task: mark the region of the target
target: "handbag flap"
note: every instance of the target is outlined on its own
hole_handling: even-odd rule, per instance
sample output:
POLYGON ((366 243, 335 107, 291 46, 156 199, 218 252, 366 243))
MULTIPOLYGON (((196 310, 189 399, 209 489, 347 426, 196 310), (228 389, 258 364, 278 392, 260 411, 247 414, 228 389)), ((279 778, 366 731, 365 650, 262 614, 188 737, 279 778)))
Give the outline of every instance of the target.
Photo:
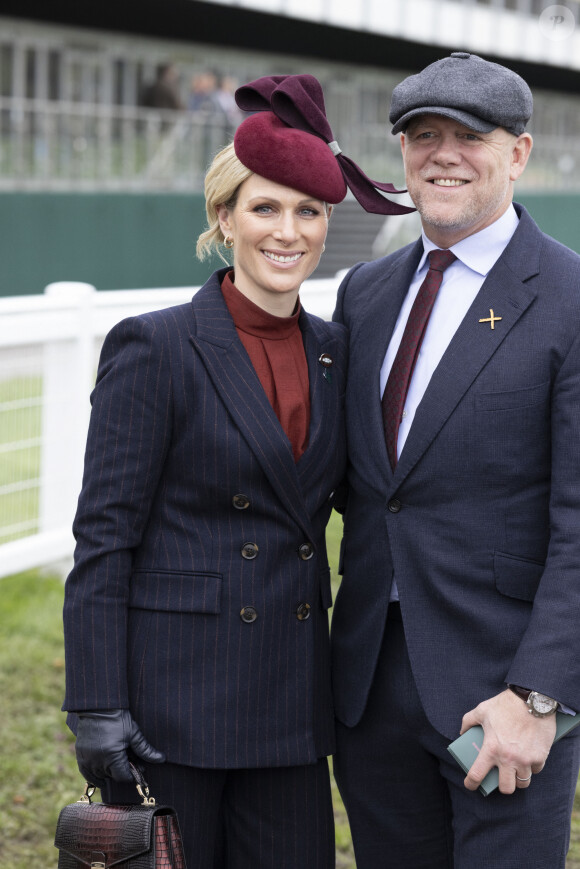
POLYGON ((138 805, 109 805, 101 803, 78 802, 66 806, 61 810, 57 825, 54 844, 56 848, 73 856, 79 863, 90 867, 95 854, 104 854, 107 869, 150 850, 152 846, 153 819, 156 814, 166 814, 170 809, 161 806, 149 807, 138 805))

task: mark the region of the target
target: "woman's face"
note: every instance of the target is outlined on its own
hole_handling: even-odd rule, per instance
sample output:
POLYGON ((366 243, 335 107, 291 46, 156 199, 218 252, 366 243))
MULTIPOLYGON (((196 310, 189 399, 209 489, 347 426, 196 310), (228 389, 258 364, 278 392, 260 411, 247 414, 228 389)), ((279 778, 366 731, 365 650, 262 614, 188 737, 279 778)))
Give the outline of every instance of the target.
POLYGON ((289 316, 294 309, 301 284, 314 270, 319 262, 327 232, 330 209, 324 202, 300 192, 253 174, 240 185, 236 206, 230 210, 224 205, 217 206, 221 230, 225 238, 232 238, 236 287, 255 304, 277 316, 289 316))

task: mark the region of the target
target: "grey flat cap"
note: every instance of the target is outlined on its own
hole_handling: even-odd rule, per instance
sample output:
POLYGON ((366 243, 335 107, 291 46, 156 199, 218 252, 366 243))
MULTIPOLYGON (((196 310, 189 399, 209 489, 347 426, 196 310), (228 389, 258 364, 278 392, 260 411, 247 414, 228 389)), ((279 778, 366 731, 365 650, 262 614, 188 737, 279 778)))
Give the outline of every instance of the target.
POLYGON ((499 126, 516 135, 521 135, 532 114, 533 102, 532 94, 527 84, 518 74, 503 66, 466 52, 454 52, 450 56, 432 63, 419 73, 408 77, 395 87, 392 96, 389 118, 393 125, 392 134, 404 131, 411 118, 420 114, 437 114, 449 117, 477 132, 489 132, 499 126))

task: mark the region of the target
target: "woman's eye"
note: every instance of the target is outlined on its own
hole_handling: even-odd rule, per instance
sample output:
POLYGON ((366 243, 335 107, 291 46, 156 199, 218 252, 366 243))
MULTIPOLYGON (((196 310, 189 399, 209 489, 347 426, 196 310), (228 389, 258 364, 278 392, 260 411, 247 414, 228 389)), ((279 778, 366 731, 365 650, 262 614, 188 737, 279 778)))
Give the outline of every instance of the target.
POLYGON ((272 212, 272 207, 268 205, 258 205, 253 209, 255 213, 262 214, 268 214, 272 212))
POLYGON ((320 213, 317 209, 309 207, 305 207, 300 210, 300 215, 309 217, 318 215, 320 213))

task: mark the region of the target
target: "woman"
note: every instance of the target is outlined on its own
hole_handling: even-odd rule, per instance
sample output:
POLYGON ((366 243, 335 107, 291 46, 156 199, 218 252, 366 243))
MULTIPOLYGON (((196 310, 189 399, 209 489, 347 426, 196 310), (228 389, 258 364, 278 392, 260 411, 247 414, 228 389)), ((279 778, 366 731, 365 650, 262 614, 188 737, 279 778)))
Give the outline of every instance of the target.
MULTIPOLYGON (((233 268, 217 270, 188 304, 125 320, 112 329, 103 346, 93 403, 84 480, 74 527, 77 543, 74 568, 67 581, 64 615, 67 668, 66 708, 77 736, 77 757, 82 775, 101 786, 105 802, 133 801, 128 755, 144 763, 145 775, 157 800, 177 808, 189 867, 334 867, 333 816, 326 756, 335 748, 330 690, 327 611, 332 601, 324 534, 346 458, 341 406, 345 383, 346 336, 343 328, 306 315, 298 299, 300 285, 315 269, 323 250, 332 205, 345 197, 346 185, 336 146, 296 126, 325 118, 321 88, 310 75, 259 80, 236 93, 241 108, 256 111, 239 126, 234 142, 216 156, 205 181, 209 228, 197 242, 202 257, 222 243, 233 252, 233 268), (295 114, 293 125, 273 113, 278 103, 295 114)), ((387 211, 399 209, 376 193, 387 211)), ((372 185, 357 168, 359 185, 372 185)))

